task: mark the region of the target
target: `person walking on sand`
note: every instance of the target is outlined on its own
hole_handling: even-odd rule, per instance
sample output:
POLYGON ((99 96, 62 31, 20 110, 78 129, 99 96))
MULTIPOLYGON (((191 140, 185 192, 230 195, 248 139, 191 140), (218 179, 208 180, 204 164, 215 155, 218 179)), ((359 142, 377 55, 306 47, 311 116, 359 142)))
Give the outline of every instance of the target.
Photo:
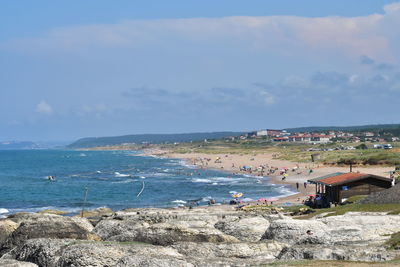
POLYGON ((298 191, 299 189, 299 184, 300 183, 296 182, 296 187, 298 191))
POLYGON ((307 182, 304 182, 304 188, 307 188, 307 182))

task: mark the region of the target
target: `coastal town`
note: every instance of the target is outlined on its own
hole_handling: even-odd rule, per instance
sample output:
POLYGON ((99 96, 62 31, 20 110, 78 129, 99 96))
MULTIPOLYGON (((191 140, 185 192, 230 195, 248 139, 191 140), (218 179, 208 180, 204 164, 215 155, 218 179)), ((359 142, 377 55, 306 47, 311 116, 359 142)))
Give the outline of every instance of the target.
MULTIPOLYGON (((332 142, 345 143, 375 142, 374 143, 396 142, 400 140, 400 136, 394 136, 393 132, 389 131, 372 132, 372 131, 340 131, 322 131, 300 132, 289 132, 286 130, 280 130, 267 129, 263 130, 259 130, 247 133, 237 138, 243 140, 255 138, 256 139, 262 139, 260 138, 268 139, 274 142, 287 142, 319 144, 324 144, 332 142)), ((236 137, 229 137, 234 140, 236 137)))

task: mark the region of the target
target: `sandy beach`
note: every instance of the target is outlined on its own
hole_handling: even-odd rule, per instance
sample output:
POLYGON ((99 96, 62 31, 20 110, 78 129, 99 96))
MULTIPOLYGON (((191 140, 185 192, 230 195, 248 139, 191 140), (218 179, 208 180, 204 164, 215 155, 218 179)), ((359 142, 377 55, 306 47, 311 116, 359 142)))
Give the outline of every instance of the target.
MULTIPOLYGON (((240 173, 249 174, 257 176, 268 176, 273 184, 284 184, 292 186, 292 188, 299 193, 279 198, 274 204, 290 203, 297 204, 301 204, 306 199, 309 194, 315 194, 315 186, 311 184, 304 185, 307 180, 337 172, 349 172, 349 167, 337 167, 321 165, 313 163, 299 163, 276 159, 274 158, 273 154, 266 153, 264 154, 219 154, 187 153, 183 154, 177 153, 172 153, 168 151, 156 149, 145 150, 145 155, 152 155, 170 158, 177 158, 185 160, 189 164, 194 165, 200 168, 208 168, 236 173, 240 173), (277 169, 273 174, 257 171, 258 166, 268 166, 268 169, 272 168, 277 169), (244 165, 252 168, 252 172, 240 170, 244 165), (287 168, 287 175, 283 181, 283 175, 280 174, 281 170, 287 168), (312 171, 310 174, 310 168, 312 171)), ((393 170, 393 167, 372 166, 365 167, 353 166, 353 172, 366 173, 389 177, 389 172, 393 170)))

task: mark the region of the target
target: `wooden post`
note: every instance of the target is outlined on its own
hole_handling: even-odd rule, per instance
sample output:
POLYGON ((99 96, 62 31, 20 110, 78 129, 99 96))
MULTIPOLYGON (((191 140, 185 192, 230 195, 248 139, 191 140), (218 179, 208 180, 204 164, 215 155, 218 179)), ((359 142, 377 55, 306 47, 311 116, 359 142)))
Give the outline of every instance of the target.
POLYGON ((81 217, 84 217, 84 210, 86 203, 88 193, 88 189, 86 186, 85 190, 84 197, 83 205, 82 206, 81 217))

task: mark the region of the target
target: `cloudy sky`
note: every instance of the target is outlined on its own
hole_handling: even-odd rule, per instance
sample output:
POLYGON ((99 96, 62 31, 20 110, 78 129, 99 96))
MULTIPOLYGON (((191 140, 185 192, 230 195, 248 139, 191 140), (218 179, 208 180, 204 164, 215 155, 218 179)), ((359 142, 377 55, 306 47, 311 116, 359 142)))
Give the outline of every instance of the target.
POLYGON ((171 133, 258 129, 324 125, 355 125, 385 123, 400 123, 400 2, 379 0, 270 0, 172 0, 120 1, 102 0, 36 1, 1 1, 0 17, 0 140, 69 140, 89 136, 104 136, 143 133, 171 133))

